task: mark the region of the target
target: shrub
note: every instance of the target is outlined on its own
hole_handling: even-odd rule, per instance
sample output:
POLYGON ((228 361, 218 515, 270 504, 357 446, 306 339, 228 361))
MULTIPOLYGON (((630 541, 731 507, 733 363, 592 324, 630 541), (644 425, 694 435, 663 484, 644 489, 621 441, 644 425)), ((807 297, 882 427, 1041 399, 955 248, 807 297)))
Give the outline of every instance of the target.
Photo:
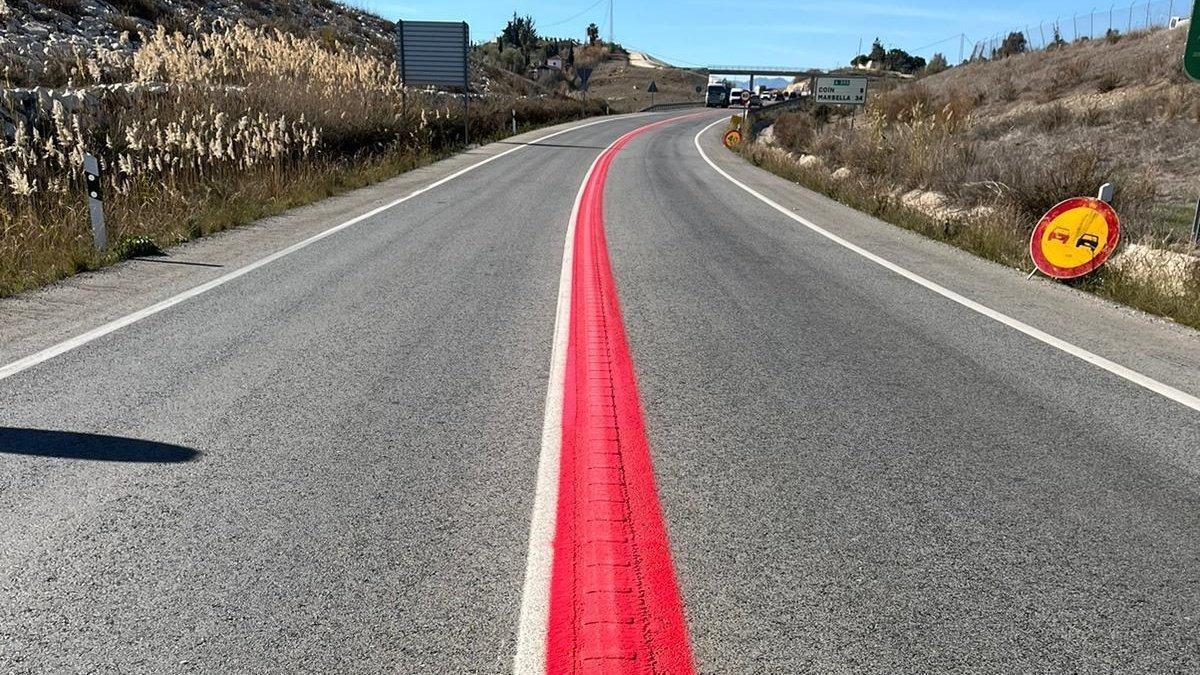
POLYGON ((156 0, 109 0, 110 4, 127 15, 147 20, 155 23, 164 13, 161 7, 157 4, 156 0))
POLYGON ((1051 132, 1066 126, 1074 120, 1074 116, 1066 106, 1058 102, 1040 108, 1030 114, 1029 123, 1035 130, 1045 133, 1051 132))
POLYGON ((816 123, 812 116, 806 113, 791 112, 781 115, 774 125, 775 138, 779 145, 789 150, 800 152, 808 152, 816 132, 816 123))
POLYGON ((1120 73, 1116 71, 1108 71, 1100 76, 1096 83, 1096 90, 1101 93, 1108 93, 1120 87, 1122 83, 1122 79, 1120 73))

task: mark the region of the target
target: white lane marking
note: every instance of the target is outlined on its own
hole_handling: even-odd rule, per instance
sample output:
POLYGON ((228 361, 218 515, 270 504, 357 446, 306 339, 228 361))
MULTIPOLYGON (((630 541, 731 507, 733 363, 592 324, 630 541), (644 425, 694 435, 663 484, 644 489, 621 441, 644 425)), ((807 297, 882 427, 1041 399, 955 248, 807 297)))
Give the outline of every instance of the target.
POLYGON ((616 116, 592 121, 542 136, 526 144, 517 146, 471 165, 400 198, 319 233, 231 272, 81 334, 0 367, 0 380, 5 379, 158 313, 225 284, 356 224, 395 207, 483 166, 524 148, 576 130, 621 119, 628 119, 633 116, 616 116))
POLYGON ((570 329, 574 239, 582 198, 599 161, 620 138, 597 155, 586 173, 577 193, 567 227, 560 278, 541 446, 531 521, 526 570, 522 593, 514 667, 516 675, 545 674, 551 577, 554 551, 562 437, 562 425, 566 362, 570 329))
POLYGON ((718 173, 740 188, 781 213, 827 239, 907 279, 965 307, 1069 354, 1101 368, 1126 380, 1194 410, 1200 411, 1200 398, 1170 386, 1045 332, 963 296, 858 246, 822 228, 758 192, 735 178, 715 164, 701 147, 700 138, 706 131, 726 120, 722 119, 701 129, 694 138, 694 145, 706 163, 718 173))

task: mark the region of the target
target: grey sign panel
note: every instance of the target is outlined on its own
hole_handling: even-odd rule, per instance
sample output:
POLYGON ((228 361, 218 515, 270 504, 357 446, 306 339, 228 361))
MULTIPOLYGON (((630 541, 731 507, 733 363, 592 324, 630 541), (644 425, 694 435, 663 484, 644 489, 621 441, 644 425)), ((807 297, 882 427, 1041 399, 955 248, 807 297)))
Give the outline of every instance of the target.
POLYGON ((467 57, 469 46, 469 29, 467 23, 459 22, 398 21, 396 27, 397 61, 402 81, 407 85, 433 85, 467 87, 468 74, 467 57))

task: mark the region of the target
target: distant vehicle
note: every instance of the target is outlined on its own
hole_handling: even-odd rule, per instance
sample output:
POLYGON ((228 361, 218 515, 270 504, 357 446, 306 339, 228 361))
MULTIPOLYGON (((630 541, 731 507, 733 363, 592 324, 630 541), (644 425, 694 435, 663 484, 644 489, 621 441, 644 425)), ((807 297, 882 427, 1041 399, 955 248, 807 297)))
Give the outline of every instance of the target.
POLYGON ((733 88, 730 93, 730 105, 737 106, 743 105, 740 99, 741 95, 744 90, 740 88, 733 88))
POLYGON ((752 95, 749 102, 749 107, 754 108, 760 108, 764 105, 762 97, 758 95, 752 95))
POLYGON ((730 106, 731 102, 731 86, 722 82, 717 84, 710 84, 707 89, 706 102, 706 107, 720 107, 725 108, 730 106))
POLYGON ((777 90, 775 93, 775 101, 784 101, 789 98, 789 94, 783 90, 777 90))

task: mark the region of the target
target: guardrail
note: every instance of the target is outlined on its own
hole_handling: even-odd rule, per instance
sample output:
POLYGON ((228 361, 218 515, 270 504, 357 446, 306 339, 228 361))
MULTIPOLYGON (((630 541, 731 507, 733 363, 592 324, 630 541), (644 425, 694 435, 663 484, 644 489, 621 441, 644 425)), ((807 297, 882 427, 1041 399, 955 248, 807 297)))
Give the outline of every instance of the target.
POLYGON ((691 102, 657 104, 643 108, 638 112, 648 112, 665 110, 680 109, 694 107, 702 107, 706 104, 702 101, 693 101, 691 102))

